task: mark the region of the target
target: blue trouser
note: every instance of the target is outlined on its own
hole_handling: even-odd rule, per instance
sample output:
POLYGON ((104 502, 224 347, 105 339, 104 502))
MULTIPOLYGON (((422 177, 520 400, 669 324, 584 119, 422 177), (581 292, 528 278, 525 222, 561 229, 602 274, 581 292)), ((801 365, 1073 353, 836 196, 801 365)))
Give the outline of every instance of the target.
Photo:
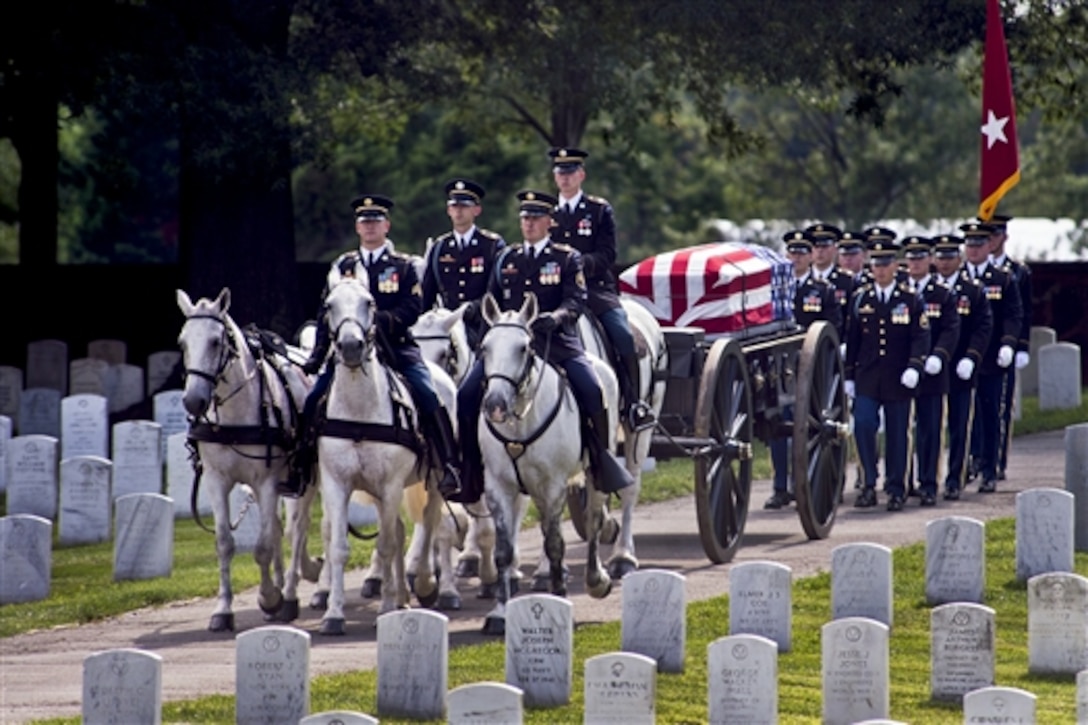
POLYGON ((608 337, 611 344, 616 348, 616 352, 621 359, 625 357, 633 357, 635 353, 634 339, 630 329, 628 317, 625 310, 621 307, 607 309, 598 318, 608 337))
POLYGON ((1002 417, 1002 425, 1000 433, 997 466, 998 471, 1004 472, 1007 466, 1007 456, 1010 443, 1011 423, 1016 381, 1016 366, 1010 366, 1005 375, 1002 417))
POLYGON ((1002 405, 1004 394, 1005 371, 994 374, 979 375, 975 399, 975 408, 974 425, 972 433, 971 449, 983 481, 996 480, 997 457, 999 449, 999 437, 1001 430, 1002 405))
POLYGON ((944 395, 939 393, 930 395, 921 396, 915 400, 915 449, 917 464, 915 476, 919 484, 919 489, 924 493, 935 495, 937 490, 937 472, 940 455, 941 421, 944 409, 944 395))
POLYGON ((904 496, 904 482, 907 465, 907 438, 911 400, 882 402, 870 397, 860 395, 855 399, 854 410, 855 434, 859 458, 865 478, 864 485, 869 488, 875 487, 877 478, 878 436, 881 409, 883 409, 885 430, 885 489, 889 494, 904 496))
MULTIPOLYGON (((425 363, 409 359, 405 360, 398 355, 398 362, 401 366, 400 371, 404 377, 414 401, 422 416, 435 412, 440 406, 430 373, 425 363)), ((304 403, 301 422, 303 430, 307 430, 315 417, 317 404, 327 391, 332 382, 335 366, 329 362, 316 380, 304 403)))
MULTIPOLYGON (((772 464, 774 471, 774 479, 773 486, 774 490, 784 492, 788 490, 788 483, 790 439, 786 437, 777 437, 770 440, 770 447, 772 464)), ((783 406, 782 416, 784 421, 793 421, 794 405, 783 406)))
POLYGON ((948 393, 948 467, 945 485, 946 490, 961 490, 964 484, 973 397, 973 388, 953 389, 948 393))

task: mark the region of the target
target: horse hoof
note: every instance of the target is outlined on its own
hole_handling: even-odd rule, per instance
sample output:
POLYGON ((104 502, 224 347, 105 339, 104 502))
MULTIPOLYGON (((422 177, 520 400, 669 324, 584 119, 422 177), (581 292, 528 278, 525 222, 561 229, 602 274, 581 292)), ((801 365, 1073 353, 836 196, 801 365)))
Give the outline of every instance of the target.
POLYGON ((608 571, 612 579, 617 580, 621 579, 632 572, 637 570, 637 565, 633 562, 627 559, 617 559, 610 563, 608 571))
POLYGON ((328 606, 329 591, 316 591, 311 597, 310 603, 309 605, 312 610, 325 611, 328 606))
POLYGON ((377 598, 381 596, 381 587, 382 583, 380 579, 373 578, 365 579, 361 591, 362 598, 369 599, 377 598))
POLYGON ((474 557, 472 558, 466 558, 459 561, 454 574, 459 578, 469 578, 479 576, 479 558, 474 557))
POLYGON ((259 598, 258 603, 260 610, 266 615, 275 615, 280 609, 283 606, 284 602, 282 595, 280 595, 274 605, 266 602, 259 598))
POLYGON ((618 538, 620 531, 620 527, 615 518, 610 517, 605 520, 601 528, 599 536, 599 541, 604 544, 613 545, 618 538))
POLYGON ((503 618, 495 617, 487 617, 481 631, 486 635, 505 636, 505 622, 503 618))
POLYGON ((234 617, 233 613, 221 613, 217 614, 213 614, 210 620, 208 630, 212 632, 234 631, 234 617))
POLYGON ((321 635, 342 636, 345 634, 345 620, 342 618, 330 618, 322 620, 319 631, 321 635))
POLYGON ((613 583, 612 579, 606 576, 604 576, 600 582, 593 586, 589 587, 588 592, 592 598, 598 599, 602 599, 608 596, 612 589, 613 583))
POLYGON ((534 576, 532 581, 531 588, 532 592, 548 592, 550 589, 550 575, 545 575, 543 576, 534 576))
POLYGON ((436 587, 429 595, 421 596, 417 593, 416 596, 419 605, 424 608, 433 608, 440 598, 436 587))
POLYGON ((291 622, 295 620, 299 617, 300 609, 298 600, 287 600, 285 599, 277 612, 266 614, 265 621, 284 622, 291 622))
POLYGON ((455 594, 440 594, 438 598, 437 607, 439 610, 450 611, 460 611, 462 608, 462 601, 459 595, 455 594))
POLYGON ((479 599, 493 599, 496 597, 497 583, 491 583, 489 584, 481 583, 476 596, 479 599))

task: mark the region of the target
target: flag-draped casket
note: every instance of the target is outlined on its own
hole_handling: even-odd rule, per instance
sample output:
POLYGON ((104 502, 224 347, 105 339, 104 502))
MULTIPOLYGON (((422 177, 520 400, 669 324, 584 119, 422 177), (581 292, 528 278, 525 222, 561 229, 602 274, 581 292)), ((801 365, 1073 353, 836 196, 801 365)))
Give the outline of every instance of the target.
POLYGON ((756 244, 733 242, 721 242, 701 245, 662 253, 627 268, 620 276, 620 292, 645 306, 663 326, 702 327, 708 340, 725 335, 748 336, 779 329, 792 323, 792 308, 788 301, 788 290, 792 270, 790 262, 776 251, 756 244))

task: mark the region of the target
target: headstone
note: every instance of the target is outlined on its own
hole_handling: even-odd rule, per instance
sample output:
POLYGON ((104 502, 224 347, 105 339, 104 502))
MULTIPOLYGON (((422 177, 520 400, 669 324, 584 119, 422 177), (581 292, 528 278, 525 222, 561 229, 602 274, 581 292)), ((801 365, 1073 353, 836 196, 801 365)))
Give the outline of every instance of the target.
POLYGON ((1067 491, 1054 488, 1038 488, 1019 492, 1016 496, 1016 570, 1018 580, 1024 581, 1036 575, 1052 572, 1074 572, 1074 496, 1067 491))
POLYGON ((12 419, 8 416, 4 415, 0 415, 0 493, 6 492, 8 483, 8 446, 11 439, 13 430, 12 419))
POLYGON ((62 395, 68 394, 68 348, 65 342, 52 339, 31 341, 27 346, 27 364, 25 368, 25 388, 50 388, 62 395))
POLYGON ((518 687, 523 691, 524 703, 527 707, 553 707, 568 704, 571 697, 573 662, 573 605, 569 600, 548 594, 530 594, 510 599, 507 605, 505 628, 505 679, 508 684, 518 687))
POLYGON ((1065 490, 1074 495, 1074 512, 1075 530, 1074 551, 1088 551, 1088 423, 1066 426, 1064 439, 1065 461, 1065 490))
POLYGON ((246 631, 236 636, 236 709, 235 722, 239 725, 269 725, 275 723, 297 723, 310 712, 310 653, 311 639, 309 633, 290 626, 268 625, 246 631))
POLYGON ((1031 673, 1074 674, 1088 667, 1088 578, 1076 574, 1058 572, 1037 575, 1028 580, 1027 587, 1028 622, 1028 668, 1031 673))
POLYGON ((0 571, 4 572, 0 579, 0 605, 38 601, 47 598, 50 592, 51 574, 52 522, 42 517, 26 514, 10 514, 0 518, 0 571))
POLYGON ((893 617, 892 581, 893 577, 892 552, 887 546, 870 543, 852 543, 838 546, 832 550, 831 576, 832 582, 832 619, 852 617, 866 617, 891 626, 893 617))
POLYGON ((778 721, 778 644, 772 640, 758 635, 740 634, 718 638, 708 646, 708 724, 713 725, 775 725, 778 721))
POLYGON ((452 725, 520 725, 523 721, 523 692, 518 688, 505 683, 491 682, 478 682, 457 687, 447 694, 447 724, 452 725))
POLYGON ((77 456, 95 456, 105 458, 109 458, 109 417, 106 398, 98 394, 84 393, 64 397, 61 401, 61 412, 60 459, 77 456))
POLYGON ((933 608, 930 613, 931 665, 931 697, 935 700, 949 700, 960 701, 964 695, 973 690, 995 684, 995 611, 989 607, 972 603, 949 603, 933 608))
POLYGON ((116 723, 144 723, 155 725, 161 724, 162 696, 162 657, 157 654, 136 649, 124 648, 95 653, 86 657, 83 662, 82 691, 82 722, 86 725, 112 725, 116 723))
POLYGON ((1034 725, 1036 721, 1036 695, 1021 689, 995 686, 978 689, 964 696, 964 725, 979 723, 998 723, 1010 725, 1034 725))
POLYGON ((63 459, 60 464, 60 511, 58 521, 58 541, 64 545, 92 543, 108 541, 111 531, 110 521, 111 507, 111 474, 112 464, 108 459, 95 456, 77 456, 63 459))
POLYGON ((69 387, 66 395, 75 395, 90 394, 99 395, 105 398, 109 390, 109 375, 110 365, 104 360, 89 357, 73 359, 69 364, 69 387))
POLYGON ((588 658, 584 666, 584 724, 655 725, 655 713, 657 661, 644 655, 627 652, 611 652, 588 658))
MULTIPOLYGON (((175 433, 167 439, 166 476, 167 496, 173 501, 175 518, 192 518, 191 496, 194 477, 194 471, 187 446, 187 433, 175 433)), ((207 495, 207 487, 201 486, 198 491, 197 511, 202 517, 210 515, 212 511, 207 495)))
POLYGON ((982 603, 985 586, 985 526, 980 520, 958 516, 946 516, 926 523, 926 600, 930 606, 953 602, 967 602, 982 603))
POLYGON ((129 364, 110 365, 107 377, 108 381, 107 394, 111 414, 122 411, 144 400, 145 394, 144 372, 141 367, 129 364))
POLYGON ((104 361, 110 365, 119 365, 127 362, 127 346, 124 341, 115 339, 97 339, 89 342, 87 348, 87 357, 99 359, 104 361))
POLYGON ((43 435, 22 435, 11 438, 8 444, 8 482, 6 502, 6 513, 11 514, 31 514, 52 520, 56 518, 58 502, 58 443, 56 438, 43 435))
POLYGON ((1076 722, 1080 725, 1088 722, 1088 668, 1077 673, 1076 680, 1076 722))
POLYGON ((1080 347, 1074 343, 1060 342, 1042 347, 1039 352, 1039 391, 1038 396, 1039 410, 1068 409, 1080 407, 1082 400, 1080 347))
POLYGON ((351 711, 336 710, 312 714, 298 721, 298 725, 379 725, 379 719, 363 713, 351 711))
POLYGON ((448 618, 440 613, 423 609, 393 610, 377 618, 377 709, 379 717, 385 716, 412 719, 431 719, 444 718, 448 678, 448 618))
POLYGON ((1029 336, 1029 349, 1030 357, 1028 365, 1019 371, 1023 395, 1030 396, 1037 396, 1039 388, 1038 353, 1042 346, 1057 343, 1057 334, 1054 328, 1039 326, 1031 326, 1029 336))
POLYGON ((792 571, 788 566, 772 561, 754 561, 734 565, 729 574, 730 635, 751 634, 763 636, 775 642, 780 652, 791 651, 792 623, 792 571))
POLYGON ((236 524, 233 533, 236 554, 254 552, 259 539, 261 522, 259 504, 251 488, 243 483, 233 487, 228 497, 230 513, 230 520, 236 524))
POLYGON ((889 717, 890 704, 889 653, 889 628, 884 623, 861 617, 848 617, 827 623, 822 628, 822 660, 823 724, 828 725, 851 725, 861 720, 889 717))
POLYGON ((20 409, 18 417, 19 423, 18 431, 19 435, 46 435, 59 439, 61 434, 60 415, 61 400, 62 394, 53 388, 25 388, 20 397, 20 409))
POLYGON ((20 368, 11 366, 0 366, 0 414, 8 417, 17 422, 20 395, 23 389, 23 373, 20 368))
POLYGON ((173 372, 174 368, 181 360, 181 352, 172 350, 151 353, 148 357, 146 381, 147 382, 146 397, 153 397, 155 393, 160 392, 173 372))
POLYGON ((138 493, 123 495, 115 499, 115 523, 113 577, 114 581, 146 579, 171 576, 173 560, 174 523, 172 503, 162 494, 138 493))
POLYGON ((633 572, 624 578, 622 592, 621 650, 642 654, 654 659, 660 672, 680 673, 684 671, 684 663, 686 640, 686 607, 685 578, 676 572, 648 569, 633 572))
POLYGON ((164 461, 166 454, 166 448, 169 437, 175 434, 188 431, 188 415, 182 400, 183 390, 169 390, 157 393, 152 397, 153 407, 153 420, 161 426, 164 461))
POLYGON ((115 500, 120 496, 133 493, 161 493, 163 474, 161 441, 161 427, 156 422, 145 420, 131 420, 115 423, 113 427, 112 445, 113 477, 113 495, 115 500))

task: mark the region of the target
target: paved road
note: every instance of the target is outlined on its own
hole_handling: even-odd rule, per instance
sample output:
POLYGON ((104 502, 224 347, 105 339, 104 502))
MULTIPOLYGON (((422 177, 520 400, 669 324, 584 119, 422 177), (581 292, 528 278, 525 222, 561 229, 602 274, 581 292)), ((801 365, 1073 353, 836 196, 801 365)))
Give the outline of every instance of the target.
MULTIPOLYGON (((0 721, 16 724, 39 718, 80 715, 82 662, 89 653, 130 646, 154 652, 163 658, 163 698, 168 701, 216 693, 234 694, 234 635, 207 633, 206 626, 213 606, 210 600, 202 599, 127 614, 103 623, 31 633, 3 640, 0 657, 0 721)), ((790 566, 795 579, 829 569, 832 548, 848 542, 872 542, 894 547, 923 540, 926 521, 953 513, 985 520, 1014 515, 1014 494, 1031 487, 1064 488, 1064 431, 1016 438, 1013 443, 1008 480, 992 496, 969 492, 954 505, 942 501, 933 509, 917 509, 917 499, 908 499, 908 509, 893 515, 880 508, 864 510, 851 508, 855 491, 849 490, 829 539, 809 542, 793 509, 767 513, 759 508, 771 489, 768 481, 753 482, 753 501, 741 549, 733 563, 770 559, 790 566)), ((636 514, 636 542, 642 568, 662 568, 684 574, 689 602, 728 593, 730 564, 712 565, 700 545, 693 499, 687 498, 642 507, 636 514)), ((321 613, 305 610, 297 624, 312 635, 311 673, 320 674, 374 667, 376 655, 374 628, 376 602, 360 599, 361 571, 348 576, 347 636, 330 639, 317 634, 321 613)), ((564 530, 572 573, 570 592, 577 624, 619 619, 621 584, 603 601, 586 596, 580 580, 586 548, 567 523, 564 530)), ((455 646, 483 640, 478 630, 491 604, 474 598, 474 580, 463 585, 464 609, 450 617, 451 644, 455 646)), ((235 601, 237 630, 243 631, 265 625, 257 609, 255 591, 239 592, 235 601)), ((523 560, 535 564, 540 551, 539 534, 535 531, 522 534, 523 560)), ((301 589, 301 601, 307 602, 313 587, 301 589)))

